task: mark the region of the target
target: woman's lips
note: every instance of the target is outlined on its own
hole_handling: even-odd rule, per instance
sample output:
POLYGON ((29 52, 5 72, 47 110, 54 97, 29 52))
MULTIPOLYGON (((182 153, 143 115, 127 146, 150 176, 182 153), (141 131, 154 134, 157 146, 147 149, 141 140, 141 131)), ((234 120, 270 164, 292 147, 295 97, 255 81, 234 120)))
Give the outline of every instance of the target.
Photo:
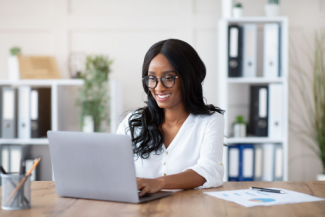
POLYGON ((170 94, 156 94, 156 97, 158 101, 165 101, 172 95, 170 94))

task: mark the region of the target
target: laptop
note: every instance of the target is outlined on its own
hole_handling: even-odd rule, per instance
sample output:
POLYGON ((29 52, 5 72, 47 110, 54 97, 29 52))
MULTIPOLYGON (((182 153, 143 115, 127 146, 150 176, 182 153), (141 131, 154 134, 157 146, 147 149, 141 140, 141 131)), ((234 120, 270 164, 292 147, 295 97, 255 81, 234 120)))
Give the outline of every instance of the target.
POLYGON ((126 135, 119 135, 104 133, 61 132, 55 131, 48 131, 48 135, 51 159, 54 175, 56 192, 59 196, 100 200, 134 203, 140 203, 149 201, 168 196, 173 193, 168 191, 163 191, 139 197, 138 193, 132 146, 130 137, 126 135))

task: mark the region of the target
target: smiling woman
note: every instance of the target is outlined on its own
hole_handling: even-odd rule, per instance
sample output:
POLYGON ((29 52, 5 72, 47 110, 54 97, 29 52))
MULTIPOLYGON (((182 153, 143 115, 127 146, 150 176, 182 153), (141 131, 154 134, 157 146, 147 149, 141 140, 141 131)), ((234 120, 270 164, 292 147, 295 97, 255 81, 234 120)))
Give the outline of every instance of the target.
POLYGON ((153 193, 164 188, 171 189, 183 189, 199 187, 204 188, 222 186, 223 171, 222 158, 224 123, 221 109, 212 105, 205 105, 202 88, 202 83, 206 75, 206 67, 196 52, 188 43, 174 39, 168 39, 154 44, 148 51, 144 60, 142 73, 144 90, 148 97, 147 106, 130 113, 119 126, 117 133, 122 134, 127 134, 131 136, 135 158, 135 164, 138 181, 138 187, 141 191, 140 195, 147 193, 153 193))

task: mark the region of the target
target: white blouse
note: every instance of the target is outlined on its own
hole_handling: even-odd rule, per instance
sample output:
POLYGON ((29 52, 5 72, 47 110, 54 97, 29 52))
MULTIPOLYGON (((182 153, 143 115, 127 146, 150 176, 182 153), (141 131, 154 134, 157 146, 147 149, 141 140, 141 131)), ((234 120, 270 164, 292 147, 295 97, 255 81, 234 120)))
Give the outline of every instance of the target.
MULTIPOLYGON (((222 163, 224 128, 224 116, 217 112, 211 115, 194 115, 190 114, 181 127, 179 131, 166 150, 163 144, 163 153, 159 154, 151 153, 149 159, 135 158, 136 177, 147 178, 155 178, 167 175, 177 174, 189 169, 193 170, 206 179, 206 182, 198 188, 208 188, 220 186, 223 184, 223 180, 224 168, 222 163)), ((130 135, 128 128, 128 118, 130 117, 131 113, 122 121, 117 131, 117 134, 125 134, 130 135)))

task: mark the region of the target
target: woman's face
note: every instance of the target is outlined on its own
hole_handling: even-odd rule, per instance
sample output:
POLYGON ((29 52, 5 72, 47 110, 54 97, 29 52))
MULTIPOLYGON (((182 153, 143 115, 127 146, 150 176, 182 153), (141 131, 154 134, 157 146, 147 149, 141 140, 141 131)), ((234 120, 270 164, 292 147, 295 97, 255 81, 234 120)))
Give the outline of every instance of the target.
POLYGON ((162 108, 167 109, 172 108, 181 103, 182 103, 181 88, 180 79, 179 77, 175 79, 175 83, 173 87, 169 88, 166 88, 161 82, 160 78, 165 75, 169 75, 177 77, 178 76, 175 69, 174 68, 163 54, 159 54, 153 58, 149 66, 148 73, 149 76, 153 76, 157 78, 158 79, 158 83, 156 87, 154 88, 149 88, 159 107, 162 108))

